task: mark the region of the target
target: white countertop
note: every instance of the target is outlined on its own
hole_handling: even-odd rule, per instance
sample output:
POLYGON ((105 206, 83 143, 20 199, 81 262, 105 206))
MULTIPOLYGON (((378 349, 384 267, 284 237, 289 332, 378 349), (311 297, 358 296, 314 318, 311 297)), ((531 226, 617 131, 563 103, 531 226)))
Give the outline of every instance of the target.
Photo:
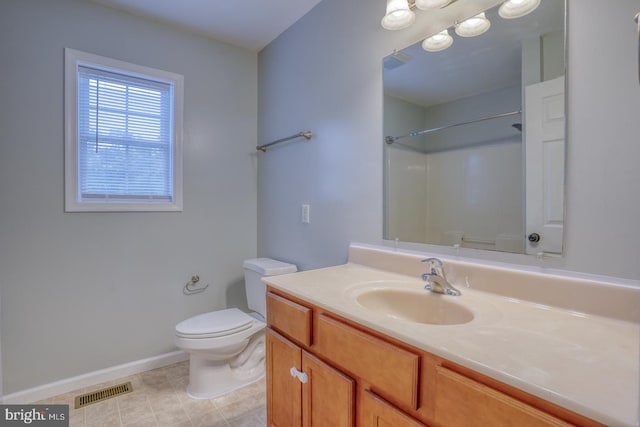
POLYGON ((640 426, 639 402, 640 398, 640 324, 632 322, 556 308, 463 287, 461 296, 434 296, 448 299, 471 310, 475 316, 471 322, 458 325, 429 325, 394 318, 370 310, 358 304, 353 296, 358 288, 397 284, 408 289, 423 289, 424 283, 417 277, 394 273, 352 263, 339 266, 265 278, 264 281, 275 288, 416 347, 459 364, 610 426, 640 426))

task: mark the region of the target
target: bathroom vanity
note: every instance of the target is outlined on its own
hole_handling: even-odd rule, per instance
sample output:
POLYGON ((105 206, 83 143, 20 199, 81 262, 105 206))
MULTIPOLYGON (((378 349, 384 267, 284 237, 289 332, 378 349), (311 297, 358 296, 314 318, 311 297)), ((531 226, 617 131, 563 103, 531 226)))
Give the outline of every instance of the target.
POLYGON ((638 395, 640 320, 638 288, 470 263, 458 260, 443 260, 451 281, 461 289, 463 295, 456 297, 427 293, 421 280, 421 256, 352 244, 347 265, 267 278, 267 413, 269 426, 327 425, 338 426, 449 426, 472 425, 501 426, 639 426, 638 395))

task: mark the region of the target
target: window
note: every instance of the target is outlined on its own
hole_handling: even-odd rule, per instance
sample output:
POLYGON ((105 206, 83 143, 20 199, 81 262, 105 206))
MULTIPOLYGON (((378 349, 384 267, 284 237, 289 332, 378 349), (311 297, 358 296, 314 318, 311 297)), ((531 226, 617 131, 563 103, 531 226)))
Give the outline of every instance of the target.
POLYGON ((65 211, 182 211, 182 122, 183 76, 98 56, 66 48, 65 56, 65 211))

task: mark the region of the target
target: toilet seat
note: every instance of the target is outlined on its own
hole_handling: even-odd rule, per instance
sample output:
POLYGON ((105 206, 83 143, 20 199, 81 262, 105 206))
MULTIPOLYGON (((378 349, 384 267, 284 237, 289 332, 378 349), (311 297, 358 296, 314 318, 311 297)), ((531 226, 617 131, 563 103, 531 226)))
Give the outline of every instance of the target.
POLYGON ((251 328, 256 320, 252 317, 236 308, 231 308, 202 314, 192 317, 181 322, 176 325, 175 332, 178 337, 195 339, 212 338, 227 336, 235 334, 251 328))

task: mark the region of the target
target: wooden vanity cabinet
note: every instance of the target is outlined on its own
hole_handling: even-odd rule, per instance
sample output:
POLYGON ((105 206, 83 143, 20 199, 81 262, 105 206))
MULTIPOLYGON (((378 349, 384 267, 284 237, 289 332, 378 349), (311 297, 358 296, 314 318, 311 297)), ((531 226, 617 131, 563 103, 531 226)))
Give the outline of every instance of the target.
POLYGON ((384 335, 268 286, 267 299, 267 422, 269 427, 337 427, 348 426, 371 427, 455 427, 459 426, 526 427, 570 426, 593 427, 602 425, 558 406, 384 335))

